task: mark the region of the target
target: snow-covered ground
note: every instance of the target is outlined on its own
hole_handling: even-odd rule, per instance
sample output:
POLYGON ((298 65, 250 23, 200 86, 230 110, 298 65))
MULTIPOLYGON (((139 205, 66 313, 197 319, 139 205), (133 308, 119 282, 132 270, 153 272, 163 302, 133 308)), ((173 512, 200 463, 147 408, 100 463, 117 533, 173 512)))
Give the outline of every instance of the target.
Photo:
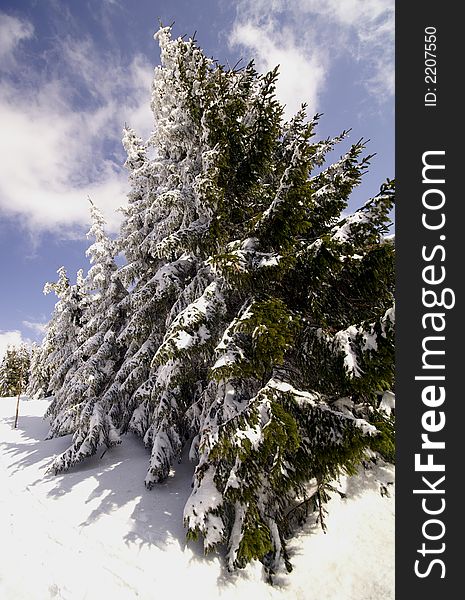
POLYGON ((42 417, 48 404, 47 400, 21 400, 18 428, 13 430, 15 399, 0 399, 0 598, 7 600, 75 599, 80 600, 186 598, 191 600, 236 599, 377 600, 394 598, 394 484, 394 471, 391 466, 379 464, 355 477, 339 482, 347 498, 334 494, 328 505, 327 534, 323 533, 312 517, 288 546, 295 571, 278 573, 273 587, 264 582, 261 565, 257 563, 231 575, 225 570, 222 558, 217 555, 203 556, 201 543, 186 545, 182 519, 183 506, 189 494, 193 467, 186 459, 178 465, 169 480, 148 492, 143 486, 149 457, 140 440, 128 434, 122 445, 85 461, 67 473, 57 476, 43 474, 52 458, 68 446, 70 437, 44 441, 48 428, 42 417), (384 497, 380 492, 382 485, 389 491, 384 497))

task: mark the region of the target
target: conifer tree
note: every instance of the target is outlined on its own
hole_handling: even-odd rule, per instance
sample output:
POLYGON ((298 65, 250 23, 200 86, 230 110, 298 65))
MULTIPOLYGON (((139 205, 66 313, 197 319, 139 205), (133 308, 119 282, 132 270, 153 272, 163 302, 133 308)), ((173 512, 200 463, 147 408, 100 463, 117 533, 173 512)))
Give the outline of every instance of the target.
MULTIPOLYGON (((163 29, 158 33, 163 65, 155 71, 152 100, 156 129, 146 145, 127 127, 123 139, 128 156, 126 164, 132 186, 118 249, 126 256, 127 264, 120 270, 122 280, 131 293, 124 301, 127 320, 117 342, 124 348, 124 362, 115 372, 113 383, 101 397, 100 407, 111 414, 112 422, 123 432, 131 429, 141 436, 152 451, 151 463, 146 482, 148 486, 166 477, 172 462, 179 454, 184 440, 198 426, 194 413, 186 416, 186 409, 194 401, 208 374, 208 361, 204 355, 211 356, 220 334, 219 317, 225 311, 224 302, 207 257, 221 242, 220 219, 231 228, 239 226, 246 206, 232 194, 225 200, 225 187, 234 182, 245 198, 254 181, 249 169, 260 166, 262 149, 277 131, 280 108, 274 118, 274 131, 263 114, 268 103, 275 102, 271 97, 272 77, 266 76, 252 85, 257 75, 251 66, 241 72, 225 71, 204 56, 193 41, 171 40, 169 29, 163 29), (245 117, 248 121, 247 129, 254 133, 256 143, 241 134, 245 117), (239 178, 229 161, 240 161, 243 176, 239 178), (189 360, 178 359, 176 353, 180 349, 189 354, 189 360), (155 158, 147 158, 148 148, 154 150, 155 158), (230 130, 222 130, 222 121, 230 130)), ((58 459, 52 466, 57 472, 84 456, 77 448, 73 459, 58 459)))
POLYGON ((28 383, 30 363, 30 354, 26 345, 22 344, 18 347, 10 346, 7 349, 0 365, 0 396, 18 396, 25 390, 28 383))
POLYGON ((45 344, 38 345, 34 343, 31 348, 31 360, 29 374, 29 380, 26 393, 31 399, 39 399, 49 396, 50 378, 50 374, 46 363, 47 351, 45 344))
MULTIPOLYGON (((51 319, 48 324, 42 345, 43 361, 43 368, 50 373, 49 391, 53 394, 60 389, 68 373, 77 367, 74 354, 78 344, 77 340, 82 326, 87 303, 84 287, 84 281, 82 268, 78 271, 75 284, 71 284, 64 267, 60 267, 57 272, 59 276, 57 282, 44 284, 44 295, 53 292, 58 298, 51 319)), ((59 396, 54 398, 47 411, 45 416, 55 416, 59 410, 61 402, 59 396)))
POLYGON ((375 197, 349 216, 341 216, 370 162, 362 141, 354 144, 333 164, 326 164, 327 156, 348 134, 321 141, 314 140, 319 115, 308 121, 304 107, 290 122, 283 123, 283 109, 273 93, 278 70, 260 76, 251 64, 241 70, 227 69, 204 56, 194 40, 171 39, 169 27, 158 31, 162 63, 155 71, 152 93, 154 132, 146 143, 126 126, 123 138, 131 187, 117 249, 127 260, 121 269, 106 268, 98 301, 91 301, 84 328, 96 333, 70 352, 51 412, 51 436, 74 432, 73 445, 51 465, 56 473, 94 453, 102 442, 111 447, 128 429, 138 434, 152 453, 145 482, 148 487, 165 479, 187 440, 191 458, 197 462, 192 491, 184 512, 189 538, 203 537, 206 552, 226 544, 229 568, 243 567, 249 560, 260 559, 271 574, 283 560, 290 569, 285 543, 296 503, 322 505, 329 482, 342 472, 353 473, 369 448, 393 459, 393 415, 379 408, 379 393, 393 389, 393 244, 385 239, 395 188, 389 180, 375 197))
POLYGON ((52 417, 48 438, 73 433, 73 445, 54 462, 53 470, 62 470, 94 452, 103 442, 110 446, 120 441, 108 411, 108 407, 101 398, 105 394, 122 359, 122 348, 117 339, 123 323, 125 312, 123 306, 127 293, 120 280, 115 261, 116 245, 105 233, 105 222, 99 209, 90 200, 91 227, 87 235, 93 241, 86 253, 90 260, 91 266, 87 275, 80 285, 85 302, 81 304, 81 320, 74 345, 69 349, 68 369, 60 385, 55 391, 48 415, 52 417))

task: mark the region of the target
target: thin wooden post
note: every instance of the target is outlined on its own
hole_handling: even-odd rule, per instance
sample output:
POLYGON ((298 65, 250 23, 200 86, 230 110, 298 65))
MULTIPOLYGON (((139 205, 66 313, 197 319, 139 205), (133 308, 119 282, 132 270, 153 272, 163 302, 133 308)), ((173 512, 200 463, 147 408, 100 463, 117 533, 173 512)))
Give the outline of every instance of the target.
POLYGON ((17 425, 19 413, 19 407, 20 397, 22 390, 22 383, 23 369, 21 366, 20 375, 20 376, 18 384, 18 394, 16 406, 16 412, 15 419, 14 428, 17 428, 17 425))
POLYGON ((19 408, 20 394, 18 394, 16 406, 16 412, 14 428, 17 428, 18 417, 19 413, 19 408))

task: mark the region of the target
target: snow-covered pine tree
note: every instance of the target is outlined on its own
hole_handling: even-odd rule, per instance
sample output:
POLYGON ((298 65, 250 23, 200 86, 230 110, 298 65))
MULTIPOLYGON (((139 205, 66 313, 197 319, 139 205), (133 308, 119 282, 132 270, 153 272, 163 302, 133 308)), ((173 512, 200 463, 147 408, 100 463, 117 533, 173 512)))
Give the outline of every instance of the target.
MULTIPOLYGON (((206 551, 226 543, 229 568, 241 567, 256 557, 272 572, 282 559, 288 564, 285 539, 296 500, 310 501, 310 489, 321 505, 328 481, 344 471, 351 473, 369 448, 392 455, 392 417, 378 408, 379 393, 393 388, 393 245, 384 239, 394 190, 389 181, 377 196, 349 217, 340 216, 368 164, 362 142, 355 144, 335 164, 325 165, 327 155, 346 135, 320 142, 313 140, 317 118, 307 121, 304 109, 289 123, 282 123, 283 110, 273 94, 277 71, 258 76, 252 65, 237 71, 225 68, 206 58, 193 40, 172 40, 167 27, 157 33, 161 49, 161 66, 155 70, 152 103, 156 129, 146 144, 126 127, 124 139, 132 188, 118 246, 128 261, 119 274, 129 294, 120 301, 126 319, 116 339, 124 355, 119 366, 115 364, 112 384, 95 399, 94 409, 109 417, 116 430, 137 432, 152 451, 146 485, 165 479, 185 440, 191 437, 191 457, 198 460, 192 494, 184 508, 189 537, 203 536, 206 551)), ((54 463, 56 472, 70 466, 108 440, 94 428, 94 445, 86 441, 95 421, 80 421, 72 456, 54 463)))
POLYGON ((30 353, 25 343, 17 347, 13 346, 8 347, 0 365, 0 396, 17 396, 24 392, 28 384, 30 363, 30 353))
POLYGON ((8 346, 0 364, 0 396, 6 397, 15 395, 15 375, 16 369, 11 367, 16 364, 16 351, 10 346, 8 346))
MULTIPOLYGON (((76 368, 77 364, 74 358, 74 353, 78 345, 79 333, 83 325, 88 300, 84 290, 84 279, 82 269, 77 272, 76 284, 71 284, 64 267, 60 267, 57 272, 59 276, 57 282, 44 284, 44 294, 54 292, 58 298, 51 319, 48 324, 42 345, 43 368, 50 373, 49 392, 55 394, 61 387, 68 373, 76 368)), ((60 400, 55 397, 46 412, 46 416, 54 417, 60 409, 60 400)))
MULTIPOLYGON (((121 270, 121 276, 130 293, 126 301, 127 321, 117 341, 125 350, 124 362, 115 372, 113 383, 101 397, 98 407, 111 415, 112 422, 122 431, 134 430, 153 452, 146 482, 147 486, 166 477, 173 460, 178 457, 185 439, 197 431, 197 412, 185 412, 196 401, 206 382, 215 347, 228 320, 227 309, 208 257, 240 224, 250 211, 248 193, 252 196, 256 170, 263 170, 270 142, 277 133, 281 110, 272 97, 273 76, 258 77, 252 66, 238 72, 223 69, 204 56, 193 41, 171 40, 169 28, 157 33, 161 48, 162 66, 155 70, 152 104, 156 128, 146 145, 129 128, 125 129, 123 142, 128 155, 127 163, 132 187, 118 246, 128 262, 121 270), (270 104, 277 108, 271 119, 266 116, 270 104)), ((69 453, 53 462, 52 468, 59 472, 85 455, 75 445, 71 461, 69 453)), ((77 436, 85 440, 89 430, 84 425, 77 436)))
POLYGON ((376 197, 349 217, 340 218, 352 190, 360 181, 370 157, 361 157, 363 143, 354 144, 340 160, 312 176, 312 170, 320 166, 332 142, 310 143, 317 119, 306 123, 302 110, 292 122, 285 125, 277 140, 268 173, 256 180, 265 204, 244 226, 242 236, 227 246, 227 252, 211 257, 218 276, 243 295, 243 303, 216 349, 216 357, 203 398, 198 445, 199 463, 195 472, 193 492, 185 507, 185 521, 192 539, 202 534, 206 551, 227 542, 229 568, 242 567, 251 559, 261 559, 271 574, 282 558, 289 565, 285 541, 294 500, 321 502, 325 495, 325 486, 341 472, 353 473, 368 448, 379 449, 392 459, 393 429, 391 419, 378 410, 378 391, 393 388, 393 313, 394 269, 392 244, 384 239, 393 202, 393 183, 387 182, 376 197), (315 497, 308 498, 308 483, 314 481, 315 497))
POLYGON ((47 350, 43 344, 39 345, 33 342, 31 349, 31 357, 29 382, 25 393, 31 398, 36 399, 47 397, 49 396, 50 374, 46 362, 47 350))
POLYGON ((109 407, 101 400, 113 380, 114 373, 121 364, 123 349, 117 341, 125 316, 124 301, 128 295, 120 280, 115 261, 116 245, 105 233, 105 222, 99 209, 90 201, 91 227, 87 235, 93 242, 86 252, 91 264, 89 271, 81 286, 85 299, 81 315, 81 325, 67 362, 72 368, 68 369, 59 387, 55 389, 54 398, 48 413, 52 418, 48 438, 74 433, 73 444, 52 464, 52 470, 59 471, 95 452, 96 448, 105 442, 109 446, 119 442, 119 438, 109 415, 109 407))
MULTIPOLYGON (((150 360, 145 378, 133 378, 132 388, 137 391, 124 405, 130 417, 129 428, 141 436, 152 454, 145 482, 148 487, 166 478, 174 460, 178 458, 185 440, 198 434, 199 406, 214 356, 214 349, 230 319, 228 303, 236 310, 240 298, 233 293, 227 301, 223 293, 223 281, 216 277, 209 259, 252 214, 256 178, 267 162, 272 140, 278 129, 281 109, 272 97, 273 75, 259 77, 251 64, 241 71, 228 70, 206 58, 193 40, 171 39, 169 28, 164 28, 156 34, 160 42, 162 66, 155 71, 152 100, 155 123, 155 131, 149 142, 156 154, 155 160, 144 167, 157 176, 154 197, 144 189, 144 198, 149 201, 144 224, 150 224, 142 245, 143 256, 138 246, 135 255, 140 266, 142 257, 143 272, 132 295, 134 311, 128 330, 134 340, 133 331, 143 331, 152 314, 158 315, 147 340, 145 332, 140 341, 150 360), (151 289, 155 290, 151 297, 146 294, 151 289), (146 263, 154 266, 147 270, 146 263)), ((140 351, 137 349, 136 360, 129 363, 134 373, 140 376, 140 351)), ((134 256, 132 247, 125 247, 126 257, 134 256)), ((123 366, 122 372, 126 383, 131 377, 123 366)), ((145 170, 137 168, 137 178, 145 170)))

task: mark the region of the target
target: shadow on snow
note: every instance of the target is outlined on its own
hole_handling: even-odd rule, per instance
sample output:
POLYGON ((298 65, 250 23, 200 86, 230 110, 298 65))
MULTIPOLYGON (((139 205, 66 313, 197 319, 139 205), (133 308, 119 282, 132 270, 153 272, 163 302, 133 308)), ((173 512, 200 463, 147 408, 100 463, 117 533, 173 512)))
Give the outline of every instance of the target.
MULTIPOLYGON (((40 486, 52 483, 53 487, 45 495, 56 500, 70 493, 78 486, 90 478, 94 478, 95 486, 85 500, 86 504, 97 501, 97 505, 79 527, 85 529, 103 517, 130 503, 134 504, 124 541, 127 545, 166 547, 167 542, 175 541, 183 551, 186 547, 186 531, 183 525, 183 509, 190 494, 194 466, 187 458, 187 445, 181 461, 174 466, 169 477, 165 482, 157 484, 150 490, 145 489, 144 480, 150 456, 140 439, 132 433, 125 435, 121 444, 105 451, 105 447, 100 448, 97 454, 84 460, 67 471, 58 475, 44 473, 55 456, 68 448, 72 439, 71 435, 45 441, 49 424, 40 416, 22 415, 19 420, 17 430, 21 439, 17 442, 0 442, 1 454, 7 458, 7 470, 11 476, 31 468, 39 469, 45 474, 27 487, 36 494, 40 496, 40 486)), ((192 560, 213 560, 216 554, 204 556, 202 541, 188 544, 193 554, 192 560)), ((14 417, 2 419, 4 424, 13 427, 14 417)))

